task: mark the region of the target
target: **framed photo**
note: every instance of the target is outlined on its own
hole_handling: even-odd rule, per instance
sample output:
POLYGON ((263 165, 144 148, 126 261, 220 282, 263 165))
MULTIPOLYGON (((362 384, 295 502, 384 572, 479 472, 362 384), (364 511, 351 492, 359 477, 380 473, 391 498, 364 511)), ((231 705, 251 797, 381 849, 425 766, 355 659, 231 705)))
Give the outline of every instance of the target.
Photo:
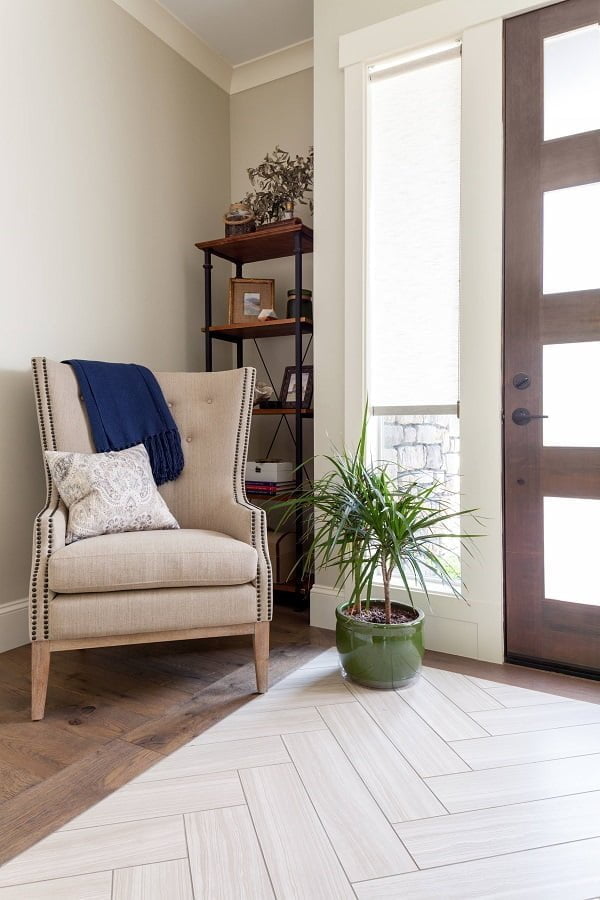
POLYGON ((275 300, 275 284, 274 279, 231 278, 229 290, 229 324, 237 324, 257 321, 259 313, 264 309, 273 309, 275 300))
MULTIPOLYGON (((281 406, 285 408, 295 407, 296 403, 296 371, 295 366, 288 366, 285 370, 280 397, 281 406)), ((313 386, 313 365, 302 366, 302 395, 301 404, 302 408, 309 408, 312 400, 313 386)))

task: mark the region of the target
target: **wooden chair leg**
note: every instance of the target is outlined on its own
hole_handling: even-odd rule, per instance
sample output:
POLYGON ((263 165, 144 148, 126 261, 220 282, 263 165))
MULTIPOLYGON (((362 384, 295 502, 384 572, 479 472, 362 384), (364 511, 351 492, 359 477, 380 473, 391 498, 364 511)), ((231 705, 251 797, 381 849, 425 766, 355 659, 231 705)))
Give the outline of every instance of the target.
POLYGON ((31 648, 32 654, 31 663, 32 661, 31 679, 31 717, 34 722, 43 719, 44 715, 49 672, 50 654, 50 646, 48 641, 44 640, 32 641, 31 648))
POLYGON ((255 629, 253 639, 256 675, 257 689, 258 693, 266 693, 268 690, 268 671, 269 649, 269 636, 270 622, 260 622, 255 624, 255 629))

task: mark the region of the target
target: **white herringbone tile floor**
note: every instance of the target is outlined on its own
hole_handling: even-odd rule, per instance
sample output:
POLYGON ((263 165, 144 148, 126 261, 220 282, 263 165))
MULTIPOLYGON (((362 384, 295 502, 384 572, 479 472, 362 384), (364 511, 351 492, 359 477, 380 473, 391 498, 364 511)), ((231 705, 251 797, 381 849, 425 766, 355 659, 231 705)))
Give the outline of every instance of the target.
POLYGON ((339 898, 423 900, 481 898, 589 900, 600 895, 600 706, 428 667, 416 685, 398 692, 369 691, 343 681, 334 650, 329 650, 45 839, 0 868, 0 900, 335 900, 339 898))

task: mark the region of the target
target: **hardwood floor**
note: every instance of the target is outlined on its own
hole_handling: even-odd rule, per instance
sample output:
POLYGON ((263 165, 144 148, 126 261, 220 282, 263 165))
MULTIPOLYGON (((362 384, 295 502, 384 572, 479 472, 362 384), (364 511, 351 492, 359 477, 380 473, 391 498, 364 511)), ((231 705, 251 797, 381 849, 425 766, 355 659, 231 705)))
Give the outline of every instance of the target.
MULTIPOLYGON (((119 737, 102 746, 97 755, 113 753, 115 769, 97 777, 96 795, 120 782, 122 786, 86 810, 54 832, 0 868, 0 900, 261 900, 371 898, 549 900, 589 900, 600 893, 600 748, 593 750, 600 706, 580 699, 599 700, 597 685, 578 686, 576 701, 536 689, 549 683, 525 677, 530 688, 492 681, 486 663, 479 670, 486 678, 436 668, 433 654, 418 684, 397 692, 369 691, 343 681, 334 652, 295 643, 288 659, 312 652, 312 657, 277 683, 267 696, 257 697, 167 756, 119 737)), ((45 779, 48 784, 85 763, 86 756, 45 779)), ((20 801, 41 790, 42 781, 22 791, 20 801)), ((45 813, 58 801, 58 794, 47 795, 45 813)), ((496 667, 505 678, 510 667, 496 667)))
MULTIPOLYGON (((97 802, 255 697, 255 677, 251 638, 242 637, 61 652, 52 655, 50 679, 45 720, 30 722, 30 649, 27 645, 0 655, 0 864, 92 807, 97 802)), ((308 612, 299 613, 277 606, 271 630, 270 680, 272 684, 331 644, 333 635, 308 627, 308 612)))

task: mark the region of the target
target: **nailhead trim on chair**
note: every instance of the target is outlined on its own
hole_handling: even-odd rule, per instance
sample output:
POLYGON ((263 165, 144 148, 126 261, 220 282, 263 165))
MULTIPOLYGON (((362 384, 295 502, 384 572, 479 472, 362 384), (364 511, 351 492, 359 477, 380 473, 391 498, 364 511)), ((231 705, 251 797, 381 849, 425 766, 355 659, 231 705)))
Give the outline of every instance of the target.
MULTIPOLYGON (((267 606, 267 620, 271 620, 273 591, 272 580, 272 573, 266 536, 266 514, 248 502, 245 487, 245 473, 251 423, 254 392, 255 372, 252 368, 246 367, 242 389, 242 399, 236 439, 233 478, 233 488, 235 501, 249 510, 251 514, 251 544, 263 558, 267 572, 266 596, 267 606), (257 544, 257 529, 260 535, 260 548, 257 544)), ((259 565, 257 569, 256 585, 257 589, 257 621, 263 621, 263 596, 265 592, 259 565)))
MULTIPOLYGON (((58 508, 60 500, 52 481, 49 467, 44 457, 47 490, 45 506, 35 519, 35 551, 30 588, 30 620, 31 640, 49 639, 49 592, 47 559, 52 551, 54 538, 52 517, 58 508), (43 560, 44 571, 40 597, 40 569, 42 565, 42 528, 43 518, 48 512, 48 549, 43 560), (40 617, 39 610, 40 598, 42 610, 42 634, 39 634, 40 617)), ((40 374, 37 360, 32 358, 32 365, 36 406, 43 450, 56 449, 56 442, 53 415, 50 405, 47 366, 46 359, 42 357, 43 393, 40 384, 40 374), (48 418, 48 428, 46 427, 45 412, 48 418)))

